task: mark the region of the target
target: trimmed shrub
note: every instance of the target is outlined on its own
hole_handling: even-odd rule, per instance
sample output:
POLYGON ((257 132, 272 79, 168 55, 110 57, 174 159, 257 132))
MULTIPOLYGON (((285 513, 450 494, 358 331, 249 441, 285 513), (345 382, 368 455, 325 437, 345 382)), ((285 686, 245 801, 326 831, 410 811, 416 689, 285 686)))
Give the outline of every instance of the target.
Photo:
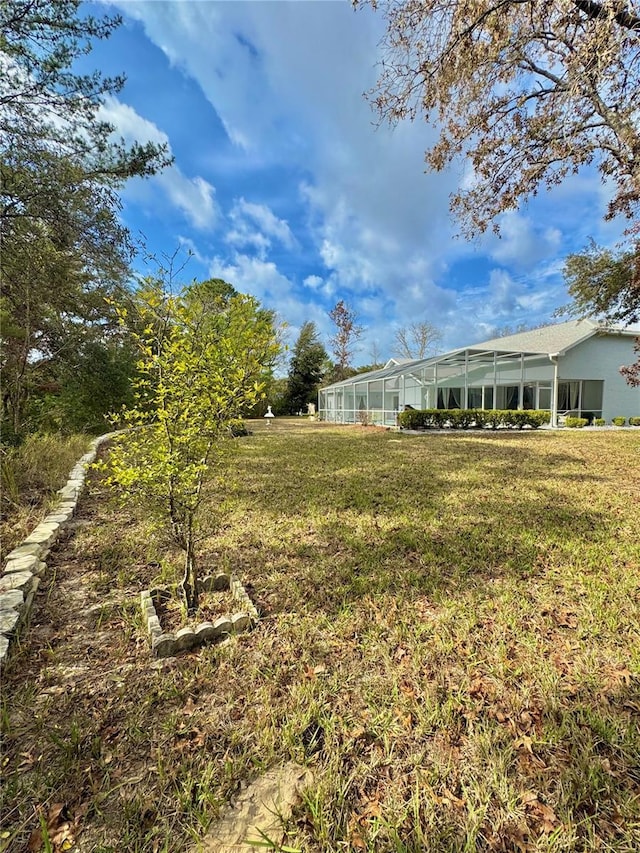
POLYGON ((456 410, 448 410, 448 417, 449 427, 467 429, 475 422, 475 414, 473 410, 458 409, 456 410))
POLYGON ((529 424, 528 412, 523 410, 505 412, 506 417, 503 422, 520 430, 529 424))
POLYGON ((486 412, 479 410, 473 410, 474 423, 476 428, 483 428, 485 425, 486 417, 485 419, 486 412))
POLYGON ((588 419, 579 417, 569 417, 571 416, 565 418, 565 426, 569 428, 584 428, 588 423, 588 419))
POLYGON ((534 429, 536 429, 550 422, 551 417, 550 412, 539 410, 529 410, 527 413, 529 417, 529 426, 534 429))
POLYGON ((629 425, 634 426, 640 426, 640 417, 631 417, 628 419, 629 425))
POLYGON ((232 437, 242 437, 250 435, 250 433, 242 419, 238 418, 230 421, 228 425, 229 432, 232 437))
POLYGON ((486 426, 494 430, 501 427, 522 429, 526 427, 536 429, 550 421, 550 413, 538 410, 503 410, 441 409, 417 410, 412 409, 398 414, 398 425, 404 429, 419 430, 444 427, 466 429, 471 427, 482 428, 486 426))
POLYGON ((423 429, 427 427, 426 416, 429 412, 411 409, 398 413, 397 420, 400 427, 405 429, 414 430, 423 429))
POLYGON ((606 422, 604 418, 595 418, 594 421, 595 426, 604 426, 606 422))
POLYGON ((626 422, 626 418, 624 417, 616 417, 612 418, 612 424, 613 424, 617 426, 624 426, 626 422))
POLYGON ((485 422, 491 429, 495 430, 503 424, 504 417, 503 419, 504 412, 497 410, 489 410, 484 413, 485 418, 485 422))

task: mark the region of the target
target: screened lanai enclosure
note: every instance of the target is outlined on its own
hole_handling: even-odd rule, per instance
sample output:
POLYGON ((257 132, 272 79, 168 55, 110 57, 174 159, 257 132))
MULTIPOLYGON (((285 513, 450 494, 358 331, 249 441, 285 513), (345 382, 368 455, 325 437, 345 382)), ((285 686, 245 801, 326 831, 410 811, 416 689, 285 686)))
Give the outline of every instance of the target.
MULTIPOLYGON (((552 411, 552 392, 554 385, 555 365, 546 357, 521 353, 480 353, 466 349, 462 354, 434 359, 430 363, 418 362, 388 368, 359 376, 320 391, 320 414, 327 420, 350 423, 364 420, 383 425, 394 425, 399 411, 408 406, 418 409, 538 409, 552 411)), ((557 382, 557 410, 559 415, 574 414, 581 416, 588 414, 589 418, 602 417, 603 380, 575 380, 557 382)))
MULTIPOLYGON (((325 420, 342 423, 366 422, 389 426, 396 425, 397 414, 408 406, 418 409, 537 409, 550 411, 552 423, 564 416, 573 415, 590 419, 615 416, 605 411, 605 385, 609 386, 611 406, 619 406, 625 399, 624 381, 619 374, 618 352, 621 341, 632 356, 632 337, 602 330, 597 324, 586 321, 571 321, 460 349, 427 359, 401 363, 390 361, 384 369, 357 375, 322 389, 319 395, 319 414, 325 420), (518 343, 530 345, 527 349, 513 347, 518 343)), ((625 405, 640 410, 640 393, 635 388, 636 406, 631 388, 625 405)))

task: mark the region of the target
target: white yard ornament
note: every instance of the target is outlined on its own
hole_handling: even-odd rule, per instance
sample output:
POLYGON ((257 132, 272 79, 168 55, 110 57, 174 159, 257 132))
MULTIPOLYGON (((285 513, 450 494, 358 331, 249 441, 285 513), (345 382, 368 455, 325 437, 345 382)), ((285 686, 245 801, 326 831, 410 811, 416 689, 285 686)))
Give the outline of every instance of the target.
POLYGON ((267 426, 269 427, 271 423, 271 419, 275 417, 271 409, 271 405, 268 405, 266 415, 265 413, 264 418, 268 419, 267 422, 267 426))

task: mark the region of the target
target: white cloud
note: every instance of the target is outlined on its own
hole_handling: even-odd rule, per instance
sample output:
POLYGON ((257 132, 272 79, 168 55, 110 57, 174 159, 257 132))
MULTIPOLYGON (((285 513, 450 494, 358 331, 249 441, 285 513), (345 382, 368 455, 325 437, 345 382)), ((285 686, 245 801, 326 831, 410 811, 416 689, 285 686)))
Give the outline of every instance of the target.
POLYGON ((321 289, 324 285, 324 280, 320 276, 314 275, 309 275, 304 279, 303 283, 305 286, 317 291, 321 289))
MULTIPOLYGON (((215 188, 202 177, 187 178, 176 164, 168 167, 151 179, 157 185, 161 186, 171 202, 183 213, 194 227, 201 230, 211 229, 217 221, 217 209, 215 199, 215 188)), ((170 154, 171 150, 168 136, 152 122, 139 115, 131 106, 123 103, 113 96, 108 96, 100 110, 100 118, 114 126, 116 134, 124 139, 129 144, 135 141, 142 143, 151 142, 158 144, 167 144, 170 154)))
POLYGON ((221 258, 215 258, 210 267, 210 276, 222 278, 228 281, 240 292, 247 293, 255 296, 264 304, 274 308, 282 314, 284 305, 289 309, 295 301, 295 288, 293 282, 280 272, 275 263, 260 258, 239 253, 231 261, 221 258))
POLYGON ((267 250, 271 247, 271 241, 259 232, 250 230, 244 223, 241 227, 230 230, 225 236, 225 240, 232 245, 238 248, 247 247, 253 247, 261 258, 265 258, 267 250))
POLYGON ((260 227, 262 233, 277 240, 287 248, 293 249, 296 244, 295 240, 288 224, 285 220, 278 218, 267 205, 247 202, 242 196, 234 205, 232 215, 239 220, 250 220, 260 227))
POLYGON ((271 238, 277 241, 287 249, 293 250, 297 244, 288 224, 285 220, 278 218, 268 206, 247 201, 242 197, 235 201, 228 217, 234 225, 225 237, 227 242, 238 248, 250 246, 254 248, 260 257, 264 258, 272 243, 271 238))
POLYGON ((562 244, 562 233, 557 227, 540 225, 533 222, 531 218, 510 211, 499 219, 500 231, 500 237, 487 237, 491 257, 502 264, 509 263, 517 268, 524 269, 530 268, 542 260, 551 257, 556 256, 562 244))
POLYGON ((191 179, 185 177, 176 167, 172 167, 158 177, 158 181, 165 189, 172 203, 181 209, 197 229, 206 230, 213 228, 217 220, 217 213, 214 187, 201 177, 197 176, 191 179))

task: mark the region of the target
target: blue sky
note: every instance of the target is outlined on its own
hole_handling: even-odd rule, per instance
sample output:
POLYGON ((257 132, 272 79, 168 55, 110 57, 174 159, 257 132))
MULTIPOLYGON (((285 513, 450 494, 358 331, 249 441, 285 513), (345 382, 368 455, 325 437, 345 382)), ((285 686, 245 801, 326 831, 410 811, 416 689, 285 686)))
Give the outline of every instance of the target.
POLYGON ((424 152, 437 132, 423 121, 381 128, 362 93, 374 86, 384 24, 381 15, 369 9, 354 12, 347 0, 168 0, 122 0, 85 5, 94 14, 120 12, 125 23, 108 41, 97 44, 86 62, 107 74, 126 73, 125 90, 105 103, 104 114, 126 139, 168 141, 176 163, 154 179, 130 181, 123 193, 123 219, 135 235, 143 236, 149 252, 172 254, 178 245, 193 252, 182 278, 224 277, 240 291, 254 294, 288 324, 291 345, 304 321, 314 320, 325 342, 332 329, 327 312, 342 298, 356 310, 365 329, 355 363, 371 363, 374 348, 383 360, 392 355, 395 330, 416 321, 428 321, 442 329, 445 350, 491 337, 500 327, 551 321, 554 310, 567 302, 561 271, 565 255, 583 248, 590 237, 605 245, 615 243, 622 226, 602 222, 608 193, 596 174, 585 171, 501 220, 502 238, 489 234, 472 244, 456 237, 457 228, 448 211, 449 195, 465 174, 462 162, 439 174, 425 173, 424 152))

